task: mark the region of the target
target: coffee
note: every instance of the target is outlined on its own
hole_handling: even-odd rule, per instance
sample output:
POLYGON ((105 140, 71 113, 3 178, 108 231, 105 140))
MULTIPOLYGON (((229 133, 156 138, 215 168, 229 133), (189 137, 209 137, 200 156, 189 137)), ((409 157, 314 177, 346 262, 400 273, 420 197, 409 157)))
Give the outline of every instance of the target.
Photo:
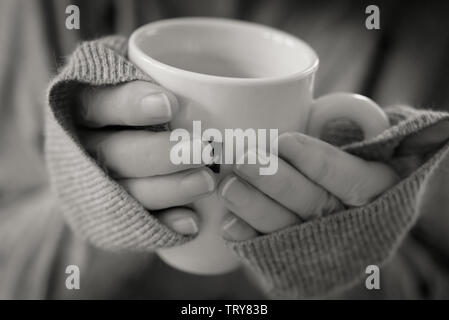
POLYGON ((255 69, 251 70, 242 62, 220 54, 185 52, 168 52, 154 57, 157 60, 168 65, 184 70, 199 73, 223 77, 242 78, 256 78, 264 76, 261 71, 255 72, 255 69))

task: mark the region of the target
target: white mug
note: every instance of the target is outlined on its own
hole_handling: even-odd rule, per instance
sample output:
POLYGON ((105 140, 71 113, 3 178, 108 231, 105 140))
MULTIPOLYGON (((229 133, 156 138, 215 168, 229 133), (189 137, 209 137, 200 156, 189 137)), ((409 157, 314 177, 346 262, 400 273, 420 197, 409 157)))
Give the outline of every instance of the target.
MULTIPOLYGON (((265 26, 241 21, 213 18, 177 18, 151 23, 140 28, 133 33, 129 41, 129 59, 162 86, 174 93, 180 101, 180 110, 170 124, 171 129, 179 128, 192 129, 193 121, 200 120, 203 128, 215 128, 222 131, 235 128, 278 129, 280 134, 289 131, 296 131, 319 137, 324 125, 334 119, 344 118, 355 122, 362 128, 365 138, 371 138, 388 128, 388 119, 380 107, 368 98, 353 93, 336 93, 327 95, 315 100, 313 96, 314 75, 320 62, 313 49, 303 41, 287 33, 265 26)), ((218 274, 234 270, 239 262, 225 246, 220 228, 223 216, 228 212, 215 194, 191 204, 201 219, 199 234, 192 241, 180 246, 157 250, 159 255, 167 264, 184 271, 199 274, 218 274)), ((218 180, 233 170, 232 165, 222 165, 218 180)))

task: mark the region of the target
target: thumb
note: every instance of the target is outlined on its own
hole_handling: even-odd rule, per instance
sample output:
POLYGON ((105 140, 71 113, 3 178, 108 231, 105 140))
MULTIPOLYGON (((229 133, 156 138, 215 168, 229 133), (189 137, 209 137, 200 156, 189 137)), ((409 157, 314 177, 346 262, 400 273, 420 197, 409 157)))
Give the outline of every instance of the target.
POLYGON ((165 225, 169 228, 178 233, 184 235, 188 236, 197 234, 199 230, 199 220, 195 212, 186 208, 173 208, 171 209, 163 210, 159 211, 158 215, 158 219, 165 225))

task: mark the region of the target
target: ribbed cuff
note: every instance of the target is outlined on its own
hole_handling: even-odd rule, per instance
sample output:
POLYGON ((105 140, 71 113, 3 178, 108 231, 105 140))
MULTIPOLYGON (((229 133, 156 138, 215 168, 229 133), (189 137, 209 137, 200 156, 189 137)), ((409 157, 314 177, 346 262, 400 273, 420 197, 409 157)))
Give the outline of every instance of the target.
POLYGON ((127 43, 125 38, 110 37, 102 40, 83 43, 72 55, 66 66, 50 85, 48 93, 49 106, 46 120, 46 156, 53 188, 58 197, 60 206, 69 224, 75 232, 101 248, 112 250, 120 249, 146 251, 159 247, 166 247, 182 244, 190 239, 174 232, 163 225, 112 179, 89 157, 78 141, 72 119, 72 109, 77 107, 74 93, 80 84, 95 86, 113 85, 134 80, 152 81, 149 77, 124 58, 127 43))
MULTIPOLYGON (((411 175, 368 205, 340 212, 267 235, 243 242, 227 242, 228 247, 250 267, 261 280, 270 296, 274 298, 313 298, 330 296, 358 282, 365 274, 365 270, 368 265, 382 265, 394 254, 404 237, 417 219, 420 195, 426 183, 430 182, 433 174, 438 174, 438 166, 447 165, 449 158, 449 143, 411 175)), ((436 112, 423 112, 406 109, 404 114, 411 111, 414 116, 406 120, 401 120, 382 135, 370 141, 359 142, 343 148, 347 151, 367 159, 383 161, 392 158, 396 148, 404 138, 440 121, 449 120, 449 114, 436 112)), ((397 109, 390 109, 399 116, 401 112, 397 109)))

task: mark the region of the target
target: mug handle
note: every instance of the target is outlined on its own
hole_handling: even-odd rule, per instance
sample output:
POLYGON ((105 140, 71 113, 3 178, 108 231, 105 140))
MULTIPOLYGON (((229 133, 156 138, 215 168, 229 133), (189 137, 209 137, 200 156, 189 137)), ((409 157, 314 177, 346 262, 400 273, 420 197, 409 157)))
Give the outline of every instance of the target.
POLYGON ((385 112, 372 100, 364 96, 358 94, 341 92, 339 93, 334 93, 323 96, 313 101, 307 129, 306 133, 319 139, 324 126, 330 121, 340 119, 347 119, 354 122, 360 126, 364 135, 364 139, 371 139, 389 128, 389 121, 385 112))

